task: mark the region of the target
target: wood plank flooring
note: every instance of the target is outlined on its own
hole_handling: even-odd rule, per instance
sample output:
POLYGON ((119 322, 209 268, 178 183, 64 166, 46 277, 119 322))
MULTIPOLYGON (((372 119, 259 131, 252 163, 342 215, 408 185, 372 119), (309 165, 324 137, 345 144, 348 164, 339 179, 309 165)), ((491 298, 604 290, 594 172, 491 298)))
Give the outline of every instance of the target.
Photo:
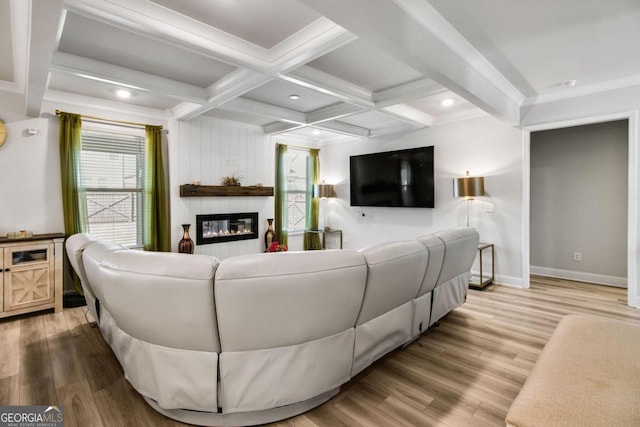
MULTIPOLYGON (((320 407, 299 416, 274 424, 279 427, 290 426, 312 427, 317 426, 503 426, 507 410, 520 389, 543 347, 562 316, 573 313, 587 313, 613 318, 640 325, 640 310, 626 307, 626 290, 622 289, 533 276, 531 288, 526 290, 494 285, 480 291, 469 290, 468 301, 403 350, 397 350, 372 365, 343 387, 339 395, 320 407)), ((0 320, 0 405, 64 405, 66 426, 177 426, 182 425, 153 411, 123 377, 122 369, 98 329, 89 327, 84 316, 86 308, 76 308, 57 313, 24 316, 0 320)))

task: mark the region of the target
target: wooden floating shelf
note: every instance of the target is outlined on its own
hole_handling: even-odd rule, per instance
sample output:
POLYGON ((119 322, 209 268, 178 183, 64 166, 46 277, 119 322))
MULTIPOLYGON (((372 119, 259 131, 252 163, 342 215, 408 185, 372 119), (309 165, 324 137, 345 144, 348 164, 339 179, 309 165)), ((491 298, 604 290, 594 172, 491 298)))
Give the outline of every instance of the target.
POLYGON ((180 197, 201 197, 224 196, 274 196, 274 187, 240 186, 236 186, 232 185, 228 186, 222 186, 200 185, 185 184, 180 186, 180 197))

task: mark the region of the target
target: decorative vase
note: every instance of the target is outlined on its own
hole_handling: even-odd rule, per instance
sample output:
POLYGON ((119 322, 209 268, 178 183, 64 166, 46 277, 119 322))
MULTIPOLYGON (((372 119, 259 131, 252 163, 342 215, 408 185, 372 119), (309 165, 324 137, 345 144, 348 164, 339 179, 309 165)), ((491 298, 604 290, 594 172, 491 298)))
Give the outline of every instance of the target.
POLYGON ((183 230, 183 238, 179 241, 178 250, 180 253, 193 254, 194 252, 195 246, 193 241, 190 237, 189 233, 189 229, 191 224, 182 224, 183 230))
POLYGON ((268 226, 264 236, 265 246, 265 250, 267 250, 271 245, 273 241, 275 236, 275 232, 273 228, 273 218, 269 218, 267 219, 268 223, 268 226))

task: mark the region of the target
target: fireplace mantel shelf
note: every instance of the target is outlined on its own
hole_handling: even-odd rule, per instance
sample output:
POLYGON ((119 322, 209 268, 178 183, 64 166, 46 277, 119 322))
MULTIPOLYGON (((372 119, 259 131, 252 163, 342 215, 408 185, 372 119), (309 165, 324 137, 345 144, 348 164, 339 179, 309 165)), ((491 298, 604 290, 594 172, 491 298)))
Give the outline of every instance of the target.
POLYGON ((184 185, 180 185, 180 197, 201 197, 224 196, 273 196, 274 192, 274 187, 254 186, 222 186, 200 185, 186 184, 184 185))

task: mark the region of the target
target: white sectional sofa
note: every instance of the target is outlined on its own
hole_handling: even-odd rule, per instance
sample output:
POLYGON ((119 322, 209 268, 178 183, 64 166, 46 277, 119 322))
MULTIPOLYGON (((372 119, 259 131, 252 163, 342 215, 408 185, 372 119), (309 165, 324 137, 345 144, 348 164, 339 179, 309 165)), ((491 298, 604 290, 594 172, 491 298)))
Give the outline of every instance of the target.
POLYGON ((340 386, 385 354, 411 341, 465 300, 471 265, 477 248, 478 234, 471 228, 457 228, 408 241, 381 243, 358 251, 346 250, 271 253, 237 256, 222 261, 210 256, 136 251, 108 242, 98 241, 86 233, 69 236, 66 246, 69 259, 81 279, 90 312, 123 367, 127 379, 153 408, 171 418, 197 425, 254 425, 280 420, 303 412, 319 405, 338 393, 340 386))

